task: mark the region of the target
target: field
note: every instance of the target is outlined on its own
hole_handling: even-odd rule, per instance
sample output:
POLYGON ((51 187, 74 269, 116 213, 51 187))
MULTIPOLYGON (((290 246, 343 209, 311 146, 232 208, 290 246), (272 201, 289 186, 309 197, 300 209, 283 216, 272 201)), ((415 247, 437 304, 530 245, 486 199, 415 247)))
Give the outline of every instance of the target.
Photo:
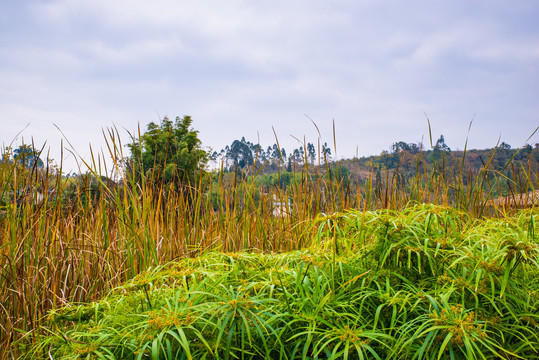
POLYGON ((532 190, 538 188, 538 173, 522 167, 519 180, 489 169, 488 158, 481 171, 463 174, 458 164, 448 171, 433 164, 418 164, 424 169, 405 183, 388 171, 376 182, 373 176, 362 183, 350 183, 332 172, 331 164, 299 170, 289 187, 260 188, 255 175, 231 178, 217 172, 212 180, 178 192, 168 185, 111 181, 110 174, 121 169, 121 145, 110 142, 111 155, 117 160, 112 170, 101 169, 99 155, 88 166, 88 173, 76 180, 3 161, 0 165, 1 199, 13 197, 14 201, 5 201, 1 209, 0 339, 4 358, 58 359, 235 358, 378 358, 410 359, 437 358, 539 358, 537 270, 537 209, 514 210, 492 200, 492 190, 506 185, 508 181, 523 182, 532 190), (291 204, 289 215, 274 215, 275 201, 291 204))
POLYGON ((244 253, 211 253, 195 259, 184 259, 150 269, 112 291, 99 302, 62 308, 49 314, 51 332, 31 355, 51 353, 54 359, 82 359, 91 354, 90 358, 161 359, 265 358, 272 359, 410 359, 539 358, 538 313, 539 295, 538 238, 534 233, 538 212, 524 212, 510 219, 479 221, 448 208, 428 205, 415 205, 398 212, 385 210, 373 212, 351 211, 317 219, 312 225, 318 228, 316 240, 309 249, 278 254, 244 253))

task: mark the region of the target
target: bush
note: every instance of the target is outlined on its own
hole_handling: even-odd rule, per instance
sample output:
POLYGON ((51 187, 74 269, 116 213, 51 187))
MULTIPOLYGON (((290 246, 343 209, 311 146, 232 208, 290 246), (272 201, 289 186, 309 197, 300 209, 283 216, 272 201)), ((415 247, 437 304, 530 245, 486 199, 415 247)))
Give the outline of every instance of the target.
POLYGON ((151 121, 147 127, 147 131, 136 141, 129 145, 131 156, 128 169, 134 181, 140 182, 145 178, 153 182, 158 182, 166 184, 173 184, 179 189, 197 183, 208 159, 207 154, 201 147, 201 142, 198 138, 198 132, 190 128, 192 121, 191 116, 184 116, 183 118, 177 117, 174 122, 165 117, 159 126, 151 121))

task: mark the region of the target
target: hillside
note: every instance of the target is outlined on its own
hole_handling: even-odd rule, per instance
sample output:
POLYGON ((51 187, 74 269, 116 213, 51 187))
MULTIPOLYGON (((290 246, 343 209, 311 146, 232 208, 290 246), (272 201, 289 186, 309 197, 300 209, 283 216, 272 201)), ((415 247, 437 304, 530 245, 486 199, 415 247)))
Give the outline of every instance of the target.
POLYGON ((537 178, 527 178, 524 173, 537 174, 539 170, 539 144, 525 146, 521 148, 513 148, 504 142, 495 148, 483 149, 451 150, 445 143, 443 135, 430 150, 425 150, 421 144, 398 142, 392 144, 391 151, 385 151, 377 155, 335 160, 331 156, 331 149, 324 143, 321 149, 321 154, 316 154, 314 144, 308 143, 303 147, 289 151, 274 144, 266 149, 243 138, 234 142, 220 151, 212 153, 213 159, 218 162, 225 173, 234 173, 246 176, 255 174, 264 179, 260 182, 267 186, 280 185, 274 181, 278 174, 285 177, 284 186, 288 185, 292 176, 285 174, 306 172, 315 175, 324 176, 328 169, 334 169, 339 173, 339 178, 345 177, 353 184, 379 179, 389 179, 396 176, 400 177, 404 183, 434 169, 448 178, 458 177, 464 182, 482 172, 505 177, 507 181, 491 191, 497 196, 530 191, 536 188, 537 178))

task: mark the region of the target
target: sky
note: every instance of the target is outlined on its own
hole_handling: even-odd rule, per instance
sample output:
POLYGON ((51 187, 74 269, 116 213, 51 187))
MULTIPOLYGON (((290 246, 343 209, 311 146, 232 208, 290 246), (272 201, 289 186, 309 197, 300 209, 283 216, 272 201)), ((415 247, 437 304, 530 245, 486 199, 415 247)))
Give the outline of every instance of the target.
POLYGON ((78 171, 74 153, 88 161, 90 151, 108 153, 103 134, 115 127, 124 145, 151 121, 158 122, 162 118, 190 115, 204 147, 218 151, 241 137, 266 147, 278 139, 281 146, 290 149, 302 145, 296 140, 329 143, 336 158, 374 155, 391 148, 392 142, 421 142, 430 147, 428 117, 434 142, 442 133, 451 149, 462 149, 468 137, 468 148, 488 148, 503 140, 514 148, 539 142, 539 132, 528 139, 539 125, 539 6, 538 0, 433 0, 429 1, 349 0, 258 0, 254 1, 113 0, 0 0, 0 146, 15 146, 33 141, 36 147, 42 147, 58 163, 63 145, 63 172, 78 171))

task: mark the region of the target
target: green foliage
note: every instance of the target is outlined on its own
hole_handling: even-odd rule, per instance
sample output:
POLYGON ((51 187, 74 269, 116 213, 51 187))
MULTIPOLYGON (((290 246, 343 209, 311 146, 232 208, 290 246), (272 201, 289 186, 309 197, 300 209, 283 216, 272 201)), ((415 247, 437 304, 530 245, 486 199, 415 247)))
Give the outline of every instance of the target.
POLYGON ((104 176, 97 177, 90 173, 86 173, 87 174, 74 175, 66 179, 65 183, 57 197, 62 203, 64 210, 71 208, 71 209, 79 207, 84 208, 90 206, 95 206, 99 204, 102 197, 109 198, 110 196, 110 191, 118 185, 114 181, 104 176))
POLYGON ((36 359, 51 356, 55 359, 260 359, 539 359, 539 316, 536 311, 539 301, 539 238, 536 233, 538 211, 524 211, 512 217, 495 220, 473 220, 466 214, 447 207, 417 204, 400 211, 349 211, 319 218, 306 226, 315 226, 319 229, 310 249, 282 254, 226 253, 211 253, 195 259, 184 259, 145 271, 96 303, 62 308, 49 313, 49 334, 41 337, 27 357, 36 359))
POLYGON ((192 121, 191 116, 184 116, 183 118, 177 117, 174 122, 165 117, 159 125, 152 122, 148 124, 146 132, 136 141, 129 145, 131 153, 131 169, 138 182, 145 178, 155 181, 162 181, 166 184, 185 185, 195 185, 207 161, 207 154, 201 147, 201 142, 198 138, 198 132, 190 128, 192 121))
POLYGON ((437 140, 435 145, 433 146, 432 155, 432 159, 435 163, 436 162, 440 161, 451 152, 451 150, 447 144, 446 146, 445 140, 443 135, 442 134, 438 140, 437 140))
MULTIPOLYGON (((0 358, 18 358, 37 345, 43 335, 53 330, 61 343, 74 346, 70 355, 91 359, 122 357, 108 341, 122 341, 113 332, 141 319, 145 312, 161 309, 160 288, 149 283, 139 288, 138 309, 97 307, 99 320, 122 310, 113 331, 96 329, 91 338, 98 339, 101 355, 87 346, 91 341, 73 334, 69 321, 95 321, 95 306, 88 304, 151 267, 213 251, 255 251, 266 255, 304 249, 319 229, 321 247, 314 246, 310 252, 266 256, 251 255, 274 263, 273 268, 287 270, 270 278, 265 272, 263 278, 274 282, 252 294, 268 311, 255 311, 251 308, 227 308, 225 299, 240 301, 237 284, 215 276, 217 282, 197 290, 208 294, 195 309, 222 307, 221 312, 210 320, 208 312, 181 332, 156 333, 146 349, 134 354, 134 358, 187 356, 186 344, 197 344, 191 356, 204 358, 225 357, 229 345, 231 356, 282 358, 452 358, 463 358, 461 349, 451 343, 460 333, 452 331, 435 335, 433 331, 465 324, 479 340, 467 343, 483 349, 487 341, 476 326, 486 310, 504 320, 491 338, 527 359, 536 357, 535 335, 527 335, 537 321, 527 304, 536 304, 536 221, 526 212, 515 222, 512 208, 490 201, 495 193, 537 189, 539 148, 454 151, 433 167, 432 151, 415 152, 413 145, 399 145, 397 152, 380 157, 344 160, 320 166, 309 164, 309 147, 307 143, 304 164, 291 163, 291 173, 283 172, 284 159, 291 160, 277 145, 267 151, 278 155, 259 166, 263 153, 259 151, 257 164, 237 172, 213 172, 214 183, 180 192, 174 181, 161 186, 147 186, 150 180, 160 180, 152 168, 135 174, 145 183, 126 181, 116 182, 103 177, 94 160, 86 175, 69 179, 47 169, 27 168, 13 161, 0 162, 0 305, 0 358), (56 325, 47 326, 45 316, 50 309, 57 309, 56 325), (473 234, 474 220, 489 216, 498 217, 502 220, 478 221, 478 233, 473 234), (410 203, 443 204, 444 208, 424 206, 409 208, 410 203), (75 305, 64 311, 57 308, 66 304, 84 304, 80 311, 75 305), (276 212, 282 203, 290 205, 285 214, 276 212), (307 265, 292 260, 307 254, 307 265), (321 217, 314 225, 311 220, 322 213, 335 215, 321 217), (339 176, 350 170, 351 182, 339 176), (397 305, 418 300, 420 306, 397 305), (261 340, 257 326, 268 337, 261 340), (529 298, 524 300, 526 286, 530 289, 529 298), (501 341, 500 334, 512 334, 501 341), (166 356, 157 352, 166 347, 166 356), (470 214, 469 219, 458 211, 470 214)), ((123 147, 115 135, 107 140, 115 168, 106 175, 123 173, 123 147)), ((253 272, 236 270, 238 276, 248 287, 253 272)), ((42 342, 43 355, 48 359, 49 343, 42 342)), ((10 149, 1 158, 13 159, 10 149)), ((183 316, 183 306, 173 310, 183 316)), ((157 313, 155 319, 171 315, 157 313)), ((188 291, 194 290, 190 277, 188 291)), ((485 358, 496 358, 487 351, 485 358)))
POLYGON ((346 187, 350 185, 350 170, 346 167, 343 165, 335 165, 328 169, 327 177, 332 177, 332 178, 340 184, 341 184, 345 187, 346 187))
POLYGON ((227 154, 227 155, 233 162, 233 168, 235 169, 239 168, 241 169, 247 166, 252 166, 254 162, 254 158, 253 153, 251 149, 246 142, 244 138, 242 138, 242 141, 235 140, 232 144, 227 154))
POLYGON ((41 152, 36 150, 33 146, 29 145, 23 144, 13 151, 13 159, 18 163, 24 166, 29 169, 36 167, 40 168, 43 167, 43 160, 40 158, 41 152))
MULTIPOLYGON (((59 174, 53 166, 44 168, 44 162, 40 157, 42 152, 35 149, 33 145, 24 144, 13 150, 9 147, 3 149, 0 160, 0 211, 6 210, 10 208, 15 208, 22 203, 27 201, 37 203, 41 195, 47 191, 47 181, 59 174)), ((47 165, 49 165, 49 159, 47 159, 47 165)))
MULTIPOLYGON (((423 149, 423 144, 400 141, 393 143, 390 151, 382 151, 380 155, 331 162, 331 151, 326 142, 321 145, 318 164, 314 163, 316 158, 315 147, 311 142, 287 153, 284 148, 280 150, 276 143, 265 150, 260 146, 248 141, 243 137, 222 150, 213 154, 213 158, 222 160, 225 171, 232 171, 243 176, 250 174, 256 176, 272 175, 277 176, 284 171, 291 173, 308 173, 315 176, 325 176, 330 168, 344 166, 349 170, 348 179, 341 177, 337 180, 344 184, 353 184, 367 179, 376 184, 380 183, 373 178, 378 175, 383 179, 389 179, 388 184, 395 182, 395 188, 410 193, 423 175, 428 174, 458 189, 452 191, 450 195, 460 195, 464 192, 472 193, 481 191, 488 192, 492 198, 531 191, 536 188, 537 176, 539 169, 539 143, 534 147, 528 144, 519 149, 513 149, 504 142, 492 149, 480 150, 467 149, 454 151, 446 144, 444 136, 440 135, 429 150, 423 149), (506 178, 502 183, 495 178, 506 178), (326 159, 330 167, 325 166, 326 159)), ((376 187, 373 196, 377 199, 382 200, 380 189, 376 187)), ((357 195, 358 189, 351 185, 350 196, 357 195)), ((454 206, 460 200, 455 199, 454 206)), ((429 181, 426 177, 421 182, 429 181)), ((286 178, 283 184, 287 185, 286 178)))
POLYGON ((301 175, 290 172, 283 172, 281 173, 264 175, 258 178, 257 181, 261 186, 268 188, 272 187, 277 188, 286 189, 291 185, 297 182, 301 175))

